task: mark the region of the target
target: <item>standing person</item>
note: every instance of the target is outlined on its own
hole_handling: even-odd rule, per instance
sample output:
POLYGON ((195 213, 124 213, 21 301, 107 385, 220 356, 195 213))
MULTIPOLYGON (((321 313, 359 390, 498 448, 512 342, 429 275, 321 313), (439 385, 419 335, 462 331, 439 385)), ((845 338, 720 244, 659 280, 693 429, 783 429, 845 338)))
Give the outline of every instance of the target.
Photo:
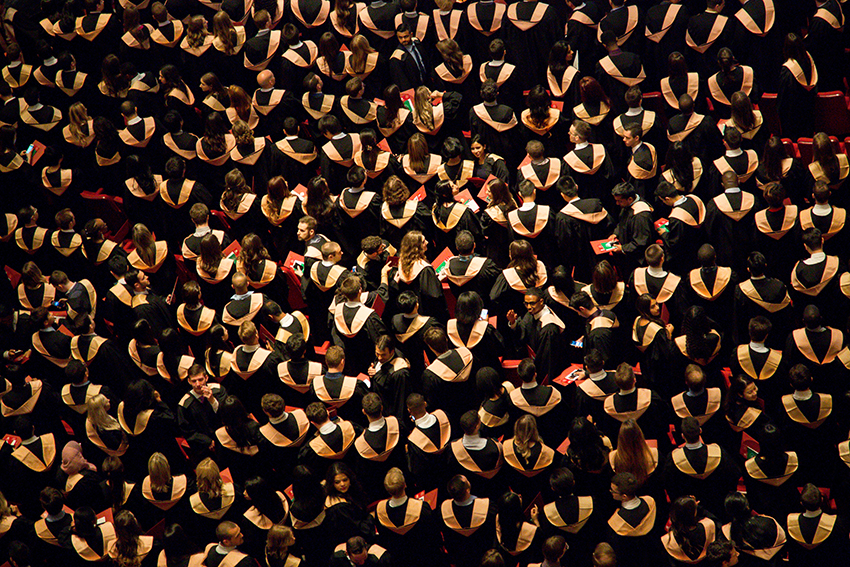
POLYGON ((631 183, 626 182, 616 185, 611 192, 616 204, 621 210, 619 222, 609 240, 615 241, 611 251, 615 254, 623 254, 622 260, 618 263, 622 264, 622 273, 627 274, 632 272, 635 267, 645 264, 644 258, 646 247, 650 244, 655 233, 653 223, 652 208, 647 202, 640 198, 636 189, 631 183))

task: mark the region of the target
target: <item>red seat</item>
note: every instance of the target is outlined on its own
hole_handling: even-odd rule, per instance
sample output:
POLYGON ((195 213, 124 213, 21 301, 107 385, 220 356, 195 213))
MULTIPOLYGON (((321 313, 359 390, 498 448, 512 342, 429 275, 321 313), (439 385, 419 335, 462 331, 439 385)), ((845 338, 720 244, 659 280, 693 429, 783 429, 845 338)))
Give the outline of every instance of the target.
POLYGON ((800 155, 796 145, 791 139, 786 138, 782 138, 781 140, 784 147, 788 156, 790 157, 799 159, 800 155))
MULTIPOLYGON (((813 138, 799 138, 796 144, 800 158, 804 165, 810 164, 813 160, 813 138)), ((843 153, 843 150, 839 141, 835 136, 829 136, 836 153, 843 153)))
POLYGON ((832 136, 844 136, 850 134, 850 112, 848 112, 847 103, 843 92, 839 91, 831 91, 818 94, 815 107, 815 132, 824 132, 832 136))
POLYGON ((280 268, 287 277, 288 289, 288 301, 291 309, 293 310, 306 308, 306 304, 301 294, 301 283, 300 278, 296 275, 294 270, 289 266, 283 265, 280 268))
POLYGON ((109 239, 120 243, 128 234, 130 227, 129 222, 123 210, 123 200, 117 197, 86 191, 81 191, 81 197, 86 200, 87 213, 93 218, 100 218, 105 222, 109 231, 107 235, 109 239))
POLYGON ((781 122, 778 114, 777 105, 777 93, 764 93, 761 98, 758 104, 758 108, 763 115, 764 123, 772 134, 781 137, 781 122))

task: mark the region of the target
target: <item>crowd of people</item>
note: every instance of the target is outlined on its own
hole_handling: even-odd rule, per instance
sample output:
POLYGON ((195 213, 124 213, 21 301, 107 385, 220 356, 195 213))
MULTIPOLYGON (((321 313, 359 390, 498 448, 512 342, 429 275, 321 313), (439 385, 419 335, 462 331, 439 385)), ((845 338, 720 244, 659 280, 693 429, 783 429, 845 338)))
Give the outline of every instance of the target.
POLYGON ((846 216, 849 147, 815 129, 818 93, 848 90, 845 17, 839 1, 712 0, 519 2, 383 0, 5 0, 0 66, 0 370, 0 560, 19 567, 111 562, 121 567, 491 567, 812 565, 850 561, 850 278, 846 216), (802 161, 783 138, 811 137, 811 157, 802 161), (758 103, 774 99, 778 123, 761 114, 758 103))

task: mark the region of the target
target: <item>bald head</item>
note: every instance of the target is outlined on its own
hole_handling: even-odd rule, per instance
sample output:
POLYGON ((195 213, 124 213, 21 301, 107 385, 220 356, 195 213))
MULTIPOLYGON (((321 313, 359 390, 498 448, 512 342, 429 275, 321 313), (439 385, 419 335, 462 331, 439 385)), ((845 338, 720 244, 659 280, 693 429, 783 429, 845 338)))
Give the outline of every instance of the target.
POLYGON ((267 69, 260 72, 257 77, 257 81, 260 88, 264 89, 273 88, 275 85, 275 77, 272 71, 267 69))
POLYGON ((247 292, 248 285, 248 281, 246 275, 241 272, 238 272, 233 275, 232 280, 232 286, 236 294, 243 294, 247 292))
POLYGON ((722 178, 722 184, 724 189, 728 189, 738 187, 738 175, 733 171, 728 171, 723 173, 722 178))

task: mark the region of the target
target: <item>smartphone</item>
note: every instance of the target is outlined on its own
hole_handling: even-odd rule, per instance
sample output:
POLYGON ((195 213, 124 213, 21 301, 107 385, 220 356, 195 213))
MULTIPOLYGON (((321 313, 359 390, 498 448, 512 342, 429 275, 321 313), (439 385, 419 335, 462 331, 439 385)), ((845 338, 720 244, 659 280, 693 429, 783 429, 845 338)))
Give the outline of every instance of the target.
POLYGON ((26 152, 27 154, 31 154, 34 150, 34 145, 32 144, 30 144, 27 149, 26 152))
POLYGON ((484 308, 486 309, 482 309, 479 319, 483 321, 487 321, 488 319, 488 309, 484 308))
POLYGON ((57 300, 51 303, 50 306, 55 309, 61 309, 64 307, 63 306, 62 302, 57 300))

